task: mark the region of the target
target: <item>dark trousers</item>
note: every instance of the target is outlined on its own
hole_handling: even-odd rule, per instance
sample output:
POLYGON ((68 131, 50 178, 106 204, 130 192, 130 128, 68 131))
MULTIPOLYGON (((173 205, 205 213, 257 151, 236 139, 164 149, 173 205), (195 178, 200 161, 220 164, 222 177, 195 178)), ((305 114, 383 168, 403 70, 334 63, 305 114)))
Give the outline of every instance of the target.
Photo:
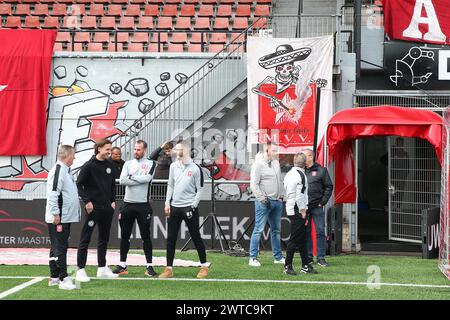
POLYGON ((190 218, 187 217, 186 212, 193 210, 189 207, 181 208, 183 207, 171 207, 171 214, 168 220, 168 227, 167 250, 167 266, 172 266, 174 258, 178 234, 182 221, 184 220, 188 228, 190 234, 197 250, 199 257, 201 263, 206 263, 206 253, 205 246, 201 237, 199 227, 199 216, 198 209, 194 211, 190 218))
POLYGON ((147 263, 152 263, 152 245, 150 231, 152 213, 152 209, 150 203, 124 203, 120 211, 119 222, 121 229, 120 258, 120 262, 126 262, 127 256, 130 246, 130 241, 129 241, 135 220, 137 221, 140 232, 147 263))
POLYGON ((58 278, 61 280, 68 276, 67 271, 67 257, 68 241, 70 234, 70 229, 71 223, 65 223, 59 225, 59 226, 48 223, 48 229, 51 243, 51 247, 49 257, 49 261, 50 273, 52 278, 58 278))
POLYGON ((109 240, 110 232, 114 211, 112 207, 99 209, 95 208, 90 214, 86 214, 84 223, 81 234, 77 257, 77 263, 79 268, 84 268, 86 265, 88 248, 93 231, 96 225, 98 226, 98 241, 97 250, 98 266, 102 267, 106 266, 106 257, 107 247, 109 240))
POLYGON ((302 266, 308 264, 307 232, 307 226, 304 226, 308 219, 303 219, 296 206, 295 209, 295 215, 291 216, 288 216, 291 226, 290 234, 290 238, 287 247, 285 265, 292 265, 295 252, 299 252, 301 257, 302 262, 302 266))

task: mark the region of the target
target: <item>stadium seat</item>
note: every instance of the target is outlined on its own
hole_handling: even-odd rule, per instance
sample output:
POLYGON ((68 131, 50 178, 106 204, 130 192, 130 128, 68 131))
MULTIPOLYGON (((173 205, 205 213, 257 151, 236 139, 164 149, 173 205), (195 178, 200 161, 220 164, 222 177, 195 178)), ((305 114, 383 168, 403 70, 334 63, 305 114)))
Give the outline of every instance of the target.
POLYGON ((254 0, 238 0, 238 3, 241 4, 249 4, 249 5, 253 4, 254 0))
POLYGON ((195 16, 195 6, 192 4, 185 4, 181 6, 181 11, 180 16, 193 17, 195 16))
POLYGON ((42 28, 51 29, 58 29, 59 27, 59 19, 58 17, 46 16, 44 19, 44 23, 42 27, 42 28))
POLYGON ((160 44, 168 43, 168 34, 165 32, 156 32, 154 33, 153 33, 151 41, 153 43, 158 43, 158 40, 160 44))
POLYGON ((202 52, 202 49, 201 44, 193 44, 191 42, 188 46, 188 52, 202 52))
POLYGON ((85 5, 83 4, 72 4, 70 8, 70 15, 85 15, 86 13, 85 5))
POLYGON ((171 39, 171 43, 179 43, 186 44, 187 42, 187 33, 183 32, 183 33, 176 32, 178 33, 173 33, 171 39))
POLYGON ((103 47, 102 43, 88 43, 87 47, 87 51, 94 52, 101 52, 103 51, 103 47))
POLYGON ((67 8, 66 4, 56 3, 55 3, 51 12, 51 15, 54 16, 66 16, 67 14, 67 8))
POLYGON ((104 43, 109 43, 110 39, 110 34, 107 32, 95 32, 93 38, 93 42, 104 43))
POLYGON ((232 9, 231 5, 222 5, 222 4, 218 6, 217 12, 216 16, 219 17, 231 17, 232 15, 232 9))
POLYGON ((232 33, 230 37, 230 42, 242 43, 246 42, 246 36, 245 34, 237 33, 232 33))
POLYGON ((80 26, 80 22, 82 27, 82 24, 80 20, 81 20, 79 16, 74 16, 68 15, 63 18, 63 22, 62 27, 65 28, 72 29, 81 27, 80 26))
POLYGON ((110 2, 110 0, 94 0, 94 3, 109 4, 110 2))
POLYGON ((208 47, 208 52, 212 53, 216 53, 222 51, 224 47, 223 45, 219 44, 210 44, 208 47))
POLYGON ((104 16, 102 18, 101 16, 100 24, 99 28, 104 29, 115 29, 116 25, 115 24, 115 19, 114 17, 104 16))
POLYGON ((89 15, 92 16, 103 16, 104 14, 104 5, 102 4, 92 4, 90 7, 89 11, 89 15))
POLYGON ((149 37, 148 33, 144 32, 135 32, 133 35, 133 37, 132 42, 137 43, 149 43, 149 37))
POLYGON ((159 15, 159 9, 158 5, 145 5, 144 12, 144 16, 150 16, 155 17, 159 15))
MULTIPOLYGON (((230 26, 229 23, 229 19, 227 18, 215 18, 214 26, 213 29, 223 29, 228 30, 230 26)), ((236 19, 238 19, 237 17, 236 19)))
POLYGON ((166 2, 164 3, 169 4, 181 4, 182 2, 182 0, 166 0, 166 2))
POLYGON ((146 4, 147 2, 147 0, 130 0, 130 4, 146 4))
POLYGON ((199 30, 210 30, 211 28, 210 23, 210 19, 205 17, 198 17, 195 22, 194 29, 199 30))
POLYGON ((238 17, 250 17, 251 15, 251 9, 250 5, 244 4, 239 4, 236 9, 235 16, 238 17))
POLYGON ((198 14, 196 15, 199 17, 212 17, 214 16, 214 12, 213 7, 212 5, 202 5, 199 10, 198 14))
POLYGON ((191 4, 198 5, 200 4, 200 0, 184 0, 184 4, 191 4))
POLYGON ((150 52, 163 52, 164 50, 164 48, 162 44, 159 46, 159 50, 158 48, 158 44, 156 43, 150 43, 148 46, 147 51, 150 52))
POLYGON ((164 16, 172 17, 176 17, 178 14, 178 10, 177 5, 173 4, 166 4, 165 6, 164 4, 163 10, 161 15, 164 16))
POLYGON ((170 43, 168 46, 167 52, 182 52, 184 51, 184 47, 183 44, 180 44, 170 43))
POLYGON ((122 15, 122 6, 118 4, 109 4, 107 8, 107 11, 106 16, 116 16, 118 17, 122 15))
POLYGON ((247 29, 248 27, 248 18, 244 17, 236 17, 233 22, 233 29, 240 30, 247 29))
POLYGON ((38 16, 26 16, 25 19, 24 24, 24 28, 36 29, 40 29, 40 21, 38 16))
POLYGON ((20 28, 21 26, 21 20, 19 16, 8 16, 6 20, 5 26, 3 27, 8 28, 20 28))
POLYGON ((94 16, 84 16, 82 19, 81 28, 84 29, 96 29, 97 27, 96 17, 94 16))
MULTIPOLYGON (((73 50, 74 51, 84 51, 83 48, 83 44, 81 43, 74 43, 73 50)), ((68 44, 68 51, 72 51, 72 45, 70 44, 68 44)))
POLYGON ((149 0, 148 3, 151 4, 163 4, 164 2, 164 0, 149 0))
POLYGON ((127 51, 130 52, 144 52, 143 45, 142 43, 130 43, 129 42, 127 51))
POLYGON ((227 34, 225 33, 212 33, 210 37, 210 43, 219 43, 223 44, 227 43, 227 34))
POLYGON ((157 20, 157 25, 156 29, 164 29, 169 30, 173 28, 172 21, 172 17, 169 17, 159 16, 157 20))
POLYGON ((141 16, 140 18, 139 16, 138 25, 135 27, 138 29, 146 29, 150 30, 153 29, 153 18, 151 17, 145 17, 141 16))
POLYGON ((112 0, 111 3, 116 4, 128 4, 128 0, 112 0))
POLYGON ((267 28, 267 18, 257 18, 253 19, 253 27, 256 28, 267 28))
POLYGON ((74 3, 74 0, 57 0, 58 3, 61 3, 70 4, 74 3))
POLYGON ((128 16, 139 17, 141 14, 140 6, 136 4, 131 4, 126 6, 125 16, 128 16))
POLYGON ((216 5, 218 2, 218 0, 201 0, 202 4, 202 6, 206 4, 208 4, 212 5, 212 4, 216 5))
POLYGON ((178 17, 175 24, 174 29, 179 30, 190 30, 191 28, 191 18, 189 17, 178 17))
POLYGON ((230 44, 227 51, 233 54, 240 54, 244 53, 245 46, 240 44, 236 44, 232 43, 233 44, 230 44))
POLYGON ((18 16, 22 16, 29 15, 31 14, 30 7, 30 5, 28 4, 17 4, 15 10, 14 15, 18 16))
POLYGON ((71 33, 69 32, 58 32, 57 35, 56 42, 66 43, 71 42, 71 33))
POLYGON ((229 4, 234 5, 236 2, 236 0, 220 0, 220 4, 222 5, 223 4, 229 4))
POLYGON ((134 19, 133 17, 121 16, 120 19, 119 23, 117 27, 119 29, 134 29, 135 24, 134 23, 134 19))
POLYGON ((254 16, 256 17, 261 16, 269 16, 270 14, 270 6, 268 5, 256 5, 254 12, 254 16))
POLYGON ((128 32, 118 32, 117 35, 117 42, 120 43, 128 43, 130 38, 128 32))
POLYGON ((3 3, 1 3, 0 6, 0 16, 4 16, 11 15, 12 13, 12 8, 11 4, 3 3))
POLYGON ((195 44, 207 43, 208 33, 204 32, 196 32, 191 34, 190 43, 197 43, 195 44), (203 37, 203 42, 202 39, 202 35, 203 37))
POLYGON ((57 51, 64 51, 62 43, 56 42, 55 42, 53 50, 54 52, 57 51))
POLYGON ((74 42, 90 42, 90 33, 88 32, 75 32, 74 42))
POLYGON ((118 44, 111 42, 108 45, 108 51, 111 52, 122 52, 123 50, 123 44, 121 43, 116 43, 118 44), (117 51, 116 49, 117 47, 117 51))

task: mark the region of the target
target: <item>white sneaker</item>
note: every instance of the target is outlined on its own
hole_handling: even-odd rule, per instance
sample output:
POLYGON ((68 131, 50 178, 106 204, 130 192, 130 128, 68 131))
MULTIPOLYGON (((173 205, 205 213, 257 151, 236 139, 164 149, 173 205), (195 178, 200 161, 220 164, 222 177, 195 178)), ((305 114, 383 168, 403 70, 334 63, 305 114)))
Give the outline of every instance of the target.
POLYGON ((116 278, 120 275, 116 274, 114 274, 110 268, 106 266, 104 267, 99 267, 97 271, 97 278, 116 278))
POLYGON ((72 290, 76 289, 76 287, 73 283, 71 278, 68 276, 67 275, 59 284, 59 289, 68 290, 72 290))
POLYGON ((274 260, 274 264, 283 264, 284 266, 285 262, 285 258, 284 257, 279 260, 274 260))
POLYGON ((49 287, 54 286, 58 286, 60 282, 59 278, 49 278, 48 285, 49 287))
POLYGON ((84 268, 83 269, 79 269, 76 274, 75 280, 81 282, 89 282, 90 280, 90 279, 87 274, 84 268))
POLYGON ((249 266, 258 267, 262 266, 261 265, 261 264, 257 259, 251 258, 250 258, 249 262, 249 266))

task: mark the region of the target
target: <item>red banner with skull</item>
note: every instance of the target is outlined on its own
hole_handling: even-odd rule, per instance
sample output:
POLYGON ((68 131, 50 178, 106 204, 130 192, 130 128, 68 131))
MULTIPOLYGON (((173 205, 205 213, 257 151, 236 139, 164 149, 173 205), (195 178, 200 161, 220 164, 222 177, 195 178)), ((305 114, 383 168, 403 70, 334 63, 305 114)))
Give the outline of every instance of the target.
POLYGON ((248 72, 249 144, 263 143, 269 139, 278 143, 280 153, 294 153, 305 147, 312 147, 314 143, 315 123, 319 120, 318 142, 323 136, 327 121, 332 114, 332 78, 333 40, 331 36, 313 38, 293 39, 248 37, 248 72), (319 119, 316 119, 317 96, 318 88, 321 88, 320 108, 319 119))

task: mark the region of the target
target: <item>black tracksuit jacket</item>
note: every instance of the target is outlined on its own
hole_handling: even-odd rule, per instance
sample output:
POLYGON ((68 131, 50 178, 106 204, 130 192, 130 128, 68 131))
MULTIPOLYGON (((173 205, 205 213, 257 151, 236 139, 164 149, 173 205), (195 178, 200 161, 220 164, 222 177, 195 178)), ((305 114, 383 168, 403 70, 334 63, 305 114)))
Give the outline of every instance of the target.
POLYGON ((109 158, 103 161, 98 161, 94 155, 93 157, 84 164, 80 171, 77 181, 78 194, 85 203, 92 202, 95 209, 110 208, 111 203, 115 201, 116 191, 115 176, 116 178, 116 167, 109 158))
POLYGON ((308 206, 309 209, 315 208, 319 206, 319 204, 323 206, 327 203, 330 198, 332 194, 333 188, 333 184, 326 168, 316 163, 315 163, 309 168, 305 168, 305 172, 307 176, 308 186, 308 197, 309 201, 308 206))

